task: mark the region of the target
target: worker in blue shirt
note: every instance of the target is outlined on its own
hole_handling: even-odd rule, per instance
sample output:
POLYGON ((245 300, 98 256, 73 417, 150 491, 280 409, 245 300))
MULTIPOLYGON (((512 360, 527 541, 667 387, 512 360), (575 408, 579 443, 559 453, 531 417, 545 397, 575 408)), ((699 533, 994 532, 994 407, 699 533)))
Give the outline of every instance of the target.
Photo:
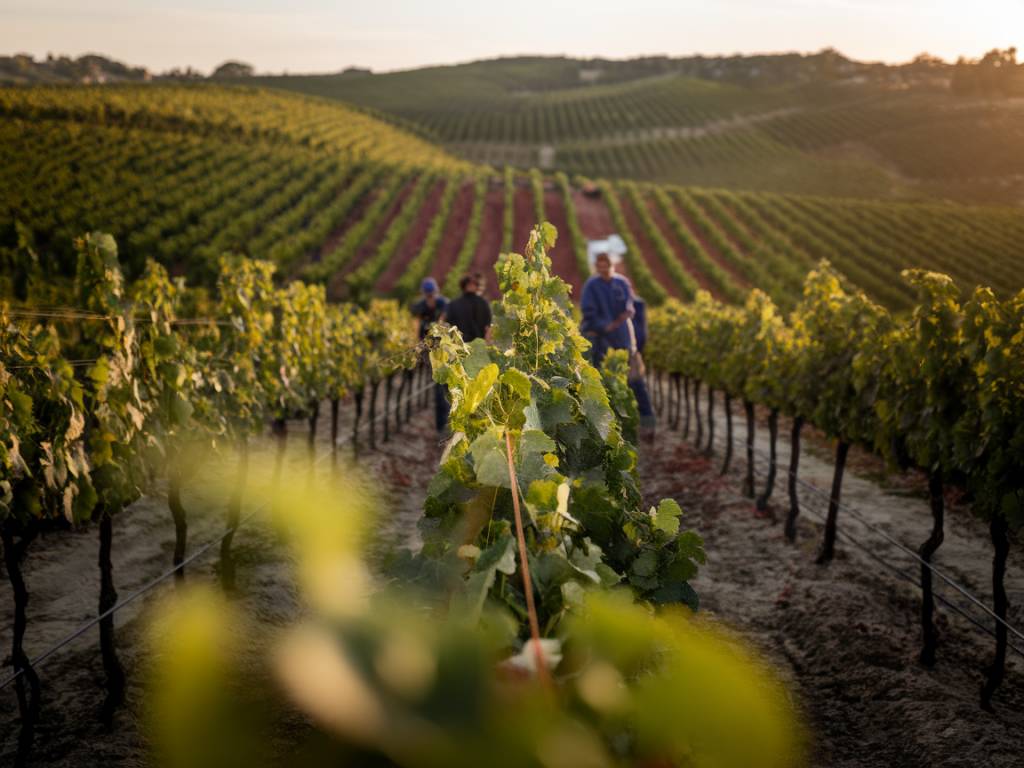
POLYGON ((584 285, 581 298, 582 323, 580 332, 591 341, 591 363, 599 368, 608 349, 629 349, 633 346, 630 331, 625 323, 635 315, 632 287, 628 279, 615 273, 611 255, 607 253, 598 253, 594 260, 595 275, 589 278, 584 285))
POLYGON ((598 368, 609 349, 624 349, 630 353, 630 371, 628 383, 636 398, 639 412, 641 437, 646 440, 654 439, 655 418, 644 378, 641 351, 646 342, 647 334, 645 305, 634 293, 629 279, 614 273, 613 254, 598 252, 592 261, 596 275, 589 278, 584 286, 581 299, 582 322, 581 331, 592 342, 591 361, 598 368))

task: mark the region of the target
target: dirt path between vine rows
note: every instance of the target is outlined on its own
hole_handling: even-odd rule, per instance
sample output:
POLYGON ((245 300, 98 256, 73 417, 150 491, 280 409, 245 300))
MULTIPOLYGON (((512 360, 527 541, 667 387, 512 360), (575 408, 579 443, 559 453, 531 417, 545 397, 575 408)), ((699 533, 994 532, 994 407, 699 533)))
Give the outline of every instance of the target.
MULTIPOLYGON (((42 687, 41 712, 28 765, 91 768, 150 765, 144 723, 147 695, 143 679, 148 658, 145 634, 160 599, 176 589, 170 579, 114 615, 117 651, 127 677, 126 704, 117 711, 111 731, 101 725, 99 714, 104 697, 104 675, 95 627, 50 658, 39 670, 42 687)), ((22 568, 30 595, 25 649, 33 658, 95 616, 99 584, 96 526, 84 526, 74 531, 56 531, 34 541, 22 568)), ((359 461, 351 465, 351 447, 340 451, 341 466, 362 470, 383 511, 371 547, 371 558, 378 563, 397 547, 419 547, 416 522, 421 516, 425 490, 441 451, 433 423, 432 407, 415 409, 412 420, 375 451, 368 451, 364 430, 359 461)), ((232 601, 254 625, 272 630, 292 624, 304 611, 293 579, 293 564, 287 548, 261 514, 238 529, 232 549, 237 582, 232 601)), ((163 497, 147 497, 136 502, 115 519, 112 556, 115 584, 122 600, 171 567, 174 529, 163 497)), ((185 486, 183 501, 189 512, 189 554, 224 531, 223 501, 209 490, 217 479, 205 476, 185 486)), ((14 686, 0 691, 0 766, 14 765, 20 728, 14 686)), ((307 464, 305 421, 289 422, 288 477, 305 480, 307 464)), ((217 586, 221 567, 216 546, 187 567, 187 583, 217 586)), ((14 612, 5 572, 0 569, 0 658, 9 655, 14 612)), ((317 437, 318 472, 330 472, 329 408, 322 408, 317 437)), ((286 750, 306 724, 293 713, 282 713, 275 736, 286 750)), ((253 465, 270 458, 272 448, 265 439, 253 447, 253 465)), ((350 432, 353 412, 350 404, 342 404, 340 423, 343 439, 350 432)), ((245 650, 256 671, 263 647, 249 639, 245 650)), ((260 506, 260 499, 247 500, 243 515, 260 506)), ((7 677, 11 667, 2 667, 0 679, 7 677)))
MULTIPOLYGON (((824 505, 806 490, 797 545, 786 544, 779 524, 754 515, 751 502, 739 494, 743 458, 738 449, 730 475, 719 477, 724 422, 719 401, 716 416, 717 454, 709 461, 663 425, 654 445, 641 448, 641 475, 648 500, 674 496, 687 512, 686 523, 705 538, 709 561, 695 581, 704 611, 753 645, 789 685, 813 740, 813 767, 841 768, 1019 766, 1020 738, 1024 731, 1024 664, 1011 654, 1007 678, 995 698, 995 714, 980 711, 977 694, 994 644, 965 621, 939 606, 940 647, 937 667, 929 671, 918 665, 918 598, 914 589, 842 539, 835 563, 823 567, 813 563, 822 528, 814 513, 824 505)), ((43 710, 30 765, 94 768, 147 764, 142 676, 148 656, 142 640, 157 594, 126 608, 117 618, 117 647, 128 676, 127 705, 120 710, 109 733, 98 722, 103 676, 95 629, 53 657, 40 671, 43 682, 43 710)), ((98 580, 94 527, 51 535, 33 545, 25 569, 32 597, 27 647, 34 655, 94 614, 98 580)), ((426 486, 440 453, 429 406, 376 452, 363 452, 360 463, 381 495, 383 514, 372 556, 379 561, 395 547, 418 547, 417 528, 426 486)), ((286 626, 303 614, 287 549, 259 518, 238 531, 234 548, 239 587, 234 602, 255 622, 270 628, 286 626)), ((843 495, 852 507, 895 537, 915 545, 926 533, 930 522, 918 479, 880 482, 873 460, 854 452, 843 495)), ((115 524, 115 580, 123 598, 168 566, 173 532, 163 499, 145 499, 130 508, 115 524)), ((989 603, 987 580, 991 557, 985 528, 954 503, 937 562, 989 603)), ((222 527, 220 506, 201 514, 209 498, 201 486, 187 491, 193 547, 214 537, 222 527)), ((801 476, 823 488, 831 480, 830 446, 819 436, 807 434, 801 476)), ((13 764, 18 728, 13 690, 0 691, 0 765, 13 764)), ((1007 582, 1015 622, 1020 623, 1024 589, 1024 559, 1019 548, 1012 552, 1007 582)), ((839 525, 901 568, 909 565, 844 513, 839 525)), ((296 714, 285 712, 275 725, 275 738, 284 751, 307 726, 296 714)), ((219 568, 215 549, 189 569, 189 581, 216 585, 219 568)), ((306 465, 303 422, 290 423, 289 461, 300 473, 306 465)), ((10 646, 11 605, 0 602, 0 645, 10 646)), ((319 426, 318 451, 327 450, 326 408, 319 426)), ((773 501, 781 515, 785 488, 781 478, 773 501)), ((755 439, 759 451, 767 445, 763 418, 755 439)), ((343 435, 351 426, 351 409, 342 410, 343 435)), ((785 437, 780 438, 780 462, 788 461, 785 437)), ((175 588, 169 583, 154 592, 164 594, 175 588)), ((262 647, 248 649, 255 660, 262 647)), ((742 424, 737 414, 737 446, 742 424)))
MULTIPOLYGON (((730 627, 759 651, 788 683, 813 739, 813 765, 843 768, 967 766, 1020 766, 1024 716, 1024 663, 1011 652, 1006 679, 994 698, 995 714, 979 709, 979 692, 995 641, 943 607, 938 608, 940 643, 937 666, 930 671, 919 664, 919 591, 871 558, 879 555, 916 576, 916 567, 847 514, 840 513, 840 528, 866 543, 869 554, 840 538, 836 560, 826 567, 814 564, 822 528, 814 512, 825 508, 824 500, 803 489, 804 509, 795 546, 784 541, 781 524, 755 514, 752 501, 741 496, 739 439, 731 473, 720 478, 723 440, 710 461, 679 435, 662 427, 654 446, 641 452, 641 471, 646 495, 652 504, 665 495, 676 498, 687 513, 687 523, 704 537, 709 560, 694 583, 705 611, 730 627)), ((844 485, 844 500, 868 521, 916 549, 931 525, 927 504, 915 479, 887 489, 874 478, 875 464, 865 456, 854 459, 844 485)), ((936 557, 938 563, 990 605, 988 527, 956 507, 948 513, 946 541, 936 557)), ((811 433, 801 463, 801 477, 827 490, 832 472, 827 443, 811 433)), ((1012 620, 1021 625, 1024 590, 1024 560, 1018 547, 1010 562, 1007 578, 1012 620)), ((782 475, 773 500, 780 518, 785 512, 785 479, 782 475)), ((766 428, 761 420, 755 442, 759 450, 766 448, 766 428)), ((719 403, 715 437, 724 437, 724 418, 719 403)), ((780 437, 780 460, 788 462, 787 442, 780 437)), ((760 453, 755 460, 766 468, 760 453)))

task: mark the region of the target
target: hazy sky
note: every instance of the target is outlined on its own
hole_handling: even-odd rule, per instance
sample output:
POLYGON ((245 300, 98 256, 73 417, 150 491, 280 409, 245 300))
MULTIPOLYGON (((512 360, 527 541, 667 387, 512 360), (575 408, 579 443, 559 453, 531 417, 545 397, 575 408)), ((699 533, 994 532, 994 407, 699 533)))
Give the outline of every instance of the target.
POLYGON ((0 0, 0 54, 24 52, 40 56, 50 52, 74 55, 93 51, 156 70, 188 65, 207 71, 230 57, 253 63, 260 71, 334 71, 353 64, 385 70, 521 53, 624 57, 642 54, 814 51, 830 45, 858 59, 904 61, 925 50, 949 59, 961 54, 978 56, 990 48, 1012 46, 1024 36, 1024 0, 691 0, 586 0, 517 0, 508 3, 483 0, 289 0, 0 0))

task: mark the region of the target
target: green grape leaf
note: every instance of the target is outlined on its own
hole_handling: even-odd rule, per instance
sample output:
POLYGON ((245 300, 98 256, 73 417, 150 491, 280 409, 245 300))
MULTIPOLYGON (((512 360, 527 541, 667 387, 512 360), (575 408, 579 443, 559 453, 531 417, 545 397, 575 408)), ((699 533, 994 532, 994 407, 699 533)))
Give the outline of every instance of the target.
POLYGON ((472 457, 477 481, 480 485, 510 488, 510 483, 505 442, 502 430, 497 427, 491 427, 471 443, 469 451, 472 457))
POLYGON ((492 363, 483 367, 467 386, 464 395, 464 405, 466 410, 471 413, 475 412, 488 396, 499 376, 499 367, 492 363))
POLYGON ((679 533, 680 519, 682 512, 680 507, 676 501, 669 498, 661 500, 657 508, 651 508, 650 514, 654 528, 663 532, 672 537, 679 533))

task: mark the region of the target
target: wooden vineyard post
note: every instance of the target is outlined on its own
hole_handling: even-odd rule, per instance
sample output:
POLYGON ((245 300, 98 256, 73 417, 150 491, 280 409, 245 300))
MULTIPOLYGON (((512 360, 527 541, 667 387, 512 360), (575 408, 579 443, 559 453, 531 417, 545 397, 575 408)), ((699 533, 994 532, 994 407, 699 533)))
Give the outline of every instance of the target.
POLYGON ((519 491, 513 459, 511 439, 509 432, 505 430, 505 437, 509 475, 520 561, 520 569, 522 577, 532 641, 534 649, 538 675, 544 685, 551 686, 551 681, 540 641, 539 623, 534 598, 532 580, 530 575, 525 535, 519 499, 519 491))

